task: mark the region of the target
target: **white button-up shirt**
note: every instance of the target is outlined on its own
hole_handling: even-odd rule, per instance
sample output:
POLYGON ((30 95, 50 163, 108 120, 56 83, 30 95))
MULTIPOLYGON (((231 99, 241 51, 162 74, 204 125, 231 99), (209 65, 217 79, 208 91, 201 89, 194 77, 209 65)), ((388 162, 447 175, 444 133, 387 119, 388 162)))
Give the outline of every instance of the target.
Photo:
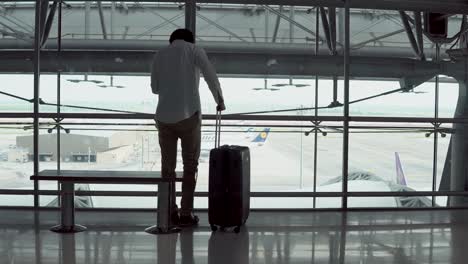
POLYGON ((177 40, 172 41, 172 44, 160 50, 156 54, 153 61, 151 76, 151 84, 152 92, 159 95, 158 105, 156 111, 156 119, 164 123, 175 123, 190 117, 198 111, 201 115, 201 110, 199 90, 200 69, 217 104, 221 103, 223 99, 219 81, 217 77, 216 72, 203 49, 183 40, 177 40))

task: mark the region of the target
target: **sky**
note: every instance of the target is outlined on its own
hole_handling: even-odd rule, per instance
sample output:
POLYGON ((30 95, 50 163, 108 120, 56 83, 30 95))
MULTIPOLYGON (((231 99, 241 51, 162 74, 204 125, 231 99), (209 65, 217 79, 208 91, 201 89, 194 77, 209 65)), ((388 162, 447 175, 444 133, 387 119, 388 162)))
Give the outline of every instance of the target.
MULTIPOLYGON (((84 75, 63 75, 61 85, 62 89, 61 98, 63 104, 69 104, 137 111, 153 113, 157 102, 157 96, 151 93, 149 76, 114 76, 114 85, 120 85, 126 88, 102 88, 94 83, 74 83, 67 80, 74 79, 84 79, 84 75)), ((301 79, 293 80, 293 84, 306 84, 311 85, 304 87, 286 86, 277 91, 261 90, 253 90, 253 88, 264 88, 264 78, 220 78, 227 108, 226 113, 236 113, 304 107, 312 107, 315 100, 315 79, 301 79)), ((434 115, 435 83, 427 82, 414 89, 425 92, 421 94, 405 93, 397 93, 350 105, 351 114, 362 115, 382 115, 430 117, 434 115)), ((400 88, 398 82, 392 81, 373 81, 351 80, 350 85, 350 101, 400 88)), ((0 91, 6 92, 27 98, 33 98, 33 75, 13 75, 0 75, 0 91)), ((452 117, 456 105, 458 94, 458 83, 440 83, 440 113, 442 117, 452 117)), ((55 103, 57 96, 57 79, 55 75, 41 75, 41 98, 47 103, 55 103)), ((202 110, 205 114, 214 112, 215 106, 214 100, 205 82, 200 80, 200 93, 202 104, 202 110)), ((332 100, 332 81, 324 79, 319 81, 319 106, 327 106, 332 100)), ((1 111, 8 111, 8 106, 19 104, 26 106, 28 103, 0 94, 0 101, 4 106, 1 111)), ((289 84, 289 79, 268 79, 267 88, 276 88, 274 84, 289 84)), ((109 85, 111 76, 89 76, 88 80, 99 80, 109 85)), ((343 82, 339 80, 338 100, 343 103, 343 82)), ((338 115, 342 114, 342 108, 325 111, 331 114, 338 115)), ((287 114, 298 114, 291 112, 287 114)))

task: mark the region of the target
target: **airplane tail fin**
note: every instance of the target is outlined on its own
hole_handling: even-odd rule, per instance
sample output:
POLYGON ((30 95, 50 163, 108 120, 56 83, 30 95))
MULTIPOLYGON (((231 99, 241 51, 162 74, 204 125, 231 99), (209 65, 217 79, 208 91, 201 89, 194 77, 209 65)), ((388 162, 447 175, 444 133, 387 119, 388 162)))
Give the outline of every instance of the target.
POLYGON ((270 131, 270 128, 266 128, 256 136, 252 141, 252 142, 257 143, 264 143, 267 139, 268 135, 270 131))
POLYGON ((406 186, 407 186, 407 182, 404 173, 400 160, 398 152, 395 152, 396 171, 396 182, 401 185, 406 186))

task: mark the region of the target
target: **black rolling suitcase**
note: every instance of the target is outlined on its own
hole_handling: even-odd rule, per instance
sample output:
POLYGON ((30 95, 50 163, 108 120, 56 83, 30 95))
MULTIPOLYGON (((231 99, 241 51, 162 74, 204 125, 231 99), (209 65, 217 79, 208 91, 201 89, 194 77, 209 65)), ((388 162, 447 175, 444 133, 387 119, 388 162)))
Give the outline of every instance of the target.
POLYGON ((220 113, 217 113, 215 143, 215 148, 210 151, 209 172, 209 221, 212 231, 216 231, 219 227, 223 229, 227 227, 235 227, 234 231, 238 233, 241 227, 246 221, 248 217, 250 209, 250 152, 248 147, 229 145, 219 146, 220 138, 220 128, 221 118, 220 113))

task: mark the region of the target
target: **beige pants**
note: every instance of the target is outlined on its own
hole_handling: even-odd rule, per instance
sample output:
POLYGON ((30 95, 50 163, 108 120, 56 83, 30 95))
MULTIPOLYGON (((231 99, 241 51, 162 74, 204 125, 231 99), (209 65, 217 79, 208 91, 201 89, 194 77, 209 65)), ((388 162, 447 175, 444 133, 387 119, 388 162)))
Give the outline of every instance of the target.
MULTIPOLYGON (((193 202, 198 170, 198 162, 200 154, 201 134, 201 119, 198 112, 191 117, 172 124, 155 121, 159 132, 159 142, 161 150, 161 171, 162 177, 175 177, 175 173, 177 161, 177 153, 178 139, 181 139, 182 154, 183 162, 184 180, 182 184, 181 214, 190 214, 193 209, 193 202)), ((173 200, 174 202, 173 207, 178 207, 175 203, 175 190, 173 200)))

